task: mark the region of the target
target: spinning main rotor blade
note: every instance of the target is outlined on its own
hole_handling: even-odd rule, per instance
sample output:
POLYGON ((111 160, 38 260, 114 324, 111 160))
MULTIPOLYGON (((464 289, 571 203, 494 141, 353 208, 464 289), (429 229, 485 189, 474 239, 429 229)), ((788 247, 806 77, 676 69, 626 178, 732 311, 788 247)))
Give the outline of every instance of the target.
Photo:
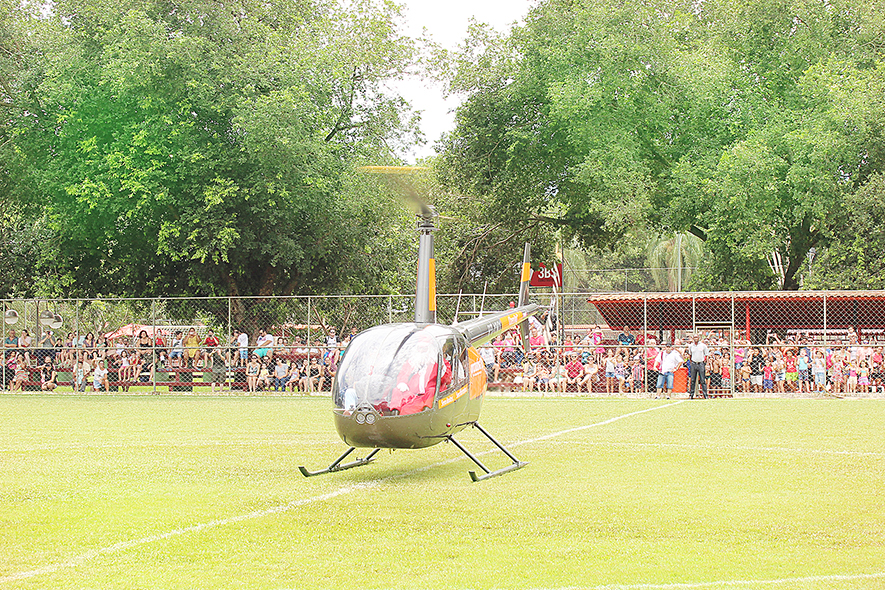
POLYGON ((368 172, 385 175, 390 181, 413 207, 421 217, 429 219, 438 216, 433 208, 424 201, 412 184, 402 178, 403 175, 415 173, 428 170, 428 167, 418 166, 363 166, 358 169, 368 172))

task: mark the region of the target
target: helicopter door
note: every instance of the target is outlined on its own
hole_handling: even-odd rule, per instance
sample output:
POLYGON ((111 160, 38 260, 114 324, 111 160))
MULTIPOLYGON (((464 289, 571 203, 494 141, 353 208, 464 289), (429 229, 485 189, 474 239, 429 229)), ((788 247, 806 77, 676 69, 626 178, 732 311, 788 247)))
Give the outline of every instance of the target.
POLYGON ((440 386, 437 393, 437 397, 440 397, 444 392, 459 388, 467 383, 468 376, 466 358, 466 348, 465 343, 452 334, 443 340, 440 344, 442 355, 442 361, 440 372, 440 386))

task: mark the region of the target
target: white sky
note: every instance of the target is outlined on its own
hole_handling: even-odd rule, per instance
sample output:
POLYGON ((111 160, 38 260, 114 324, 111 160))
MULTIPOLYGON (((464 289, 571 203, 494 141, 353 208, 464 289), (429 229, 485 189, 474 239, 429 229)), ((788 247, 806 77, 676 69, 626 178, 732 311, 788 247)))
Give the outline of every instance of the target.
MULTIPOLYGON (((512 22, 521 21, 533 4, 534 0, 449 0, 445 2, 426 0, 395 0, 405 6, 406 26, 405 33, 413 37, 419 37, 424 27, 436 43, 450 50, 456 49, 466 35, 469 19, 473 17, 480 22, 486 23, 500 31, 508 31, 512 22)), ((406 80, 396 85, 396 90, 411 103, 414 109, 422 112, 422 129, 428 144, 414 148, 413 153, 404 155, 411 161, 434 154, 433 144, 441 134, 452 129, 454 118, 453 112, 459 101, 453 97, 444 101, 441 88, 432 83, 419 80, 406 80)))

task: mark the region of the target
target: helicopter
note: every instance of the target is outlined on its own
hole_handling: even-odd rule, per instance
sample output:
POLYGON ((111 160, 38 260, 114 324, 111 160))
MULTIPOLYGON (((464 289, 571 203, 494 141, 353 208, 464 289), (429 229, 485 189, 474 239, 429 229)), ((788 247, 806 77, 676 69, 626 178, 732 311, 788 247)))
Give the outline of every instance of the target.
POLYGON ((419 205, 418 222, 419 244, 414 321, 374 326, 354 336, 342 355, 332 388, 333 414, 336 430, 348 449, 327 468, 312 472, 299 466, 302 475, 309 477, 349 469, 371 463, 381 449, 413 449, 429 447, 445 441, 451 442, 483 471, 468 471, 474 483, 524 467, 527 463, 518 459, 477 422, 487 387, 486 367, 476 348, 515 326, 520 330, 524 349, 528 353, 528 319, 540 311, 540 305, 529 303, 530 245, 525 243, 518 302, 515 307, 451 325, 437 323, 434 245, 434 209, 416 199, 419 205), (453 436, 468 427, 475 428, 511 460, 509 465, 492 471, 453 436), (357 448, 372 449, 366 457, 344 462, 357 448))

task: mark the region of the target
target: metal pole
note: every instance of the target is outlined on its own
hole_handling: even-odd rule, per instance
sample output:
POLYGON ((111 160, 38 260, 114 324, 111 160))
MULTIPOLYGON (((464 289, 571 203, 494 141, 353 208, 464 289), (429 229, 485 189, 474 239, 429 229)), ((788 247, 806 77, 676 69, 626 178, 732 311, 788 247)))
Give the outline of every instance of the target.
POLYGON ((312 296, 308 296, 307 307, 307 337, 306 342, 308 350, 308 362, 311 342, 311 335, 312 331, 311 328, 312 296))
MULTIPOLYGON (((40 333, 39 310, 39 298, 35 302, 36 309, 35 314, 35 326, 34 335, 31 339, 32 345, 39 340, 40 333)), ((34 356, 36 359, 36 353, 35 351, 34 356)), ((35 347, 34 350, 36 351, 35 347)))
POLYGON ((312 296, 308 296, 307 332, 307 354, 305 362, 305 369, 308 378, 306 380, 308 395, 312 394, 312 386, 309 373, 310 369, 311 350, 311 336, 312 332, 311 328, 312 296))
POLYGON ((151 321, 153 329, 152 346, 153 352, 152 357, 153 361, 151 369, 152 392, 155 396, 157 393, 157 388, 156 369, 158 358, 156 347, 156 342, 158 333, 157 330, 156 314, 157 300, 155 297, 151 302, 151 321))
POLYGON ((647 339, 648 333, 648 307, 647 294, 643 294, 643 340, 642 357, 640 361, 642 369, 641 373, 643 376, 640 392, 640 397, 644 398, 648 390, 648 347, 647 339))
POLYGON ((3 311, 3 341, 0 345, 2 352, 3 390, 6 391, 6 385, 7 353, 5 344, 6 338, 6 312, 9 308, 9 302, 4 300, 3 311))
POLYGON ((735 384, 737 376, 737 373, 734 361, 735 355, 735 305, 734 294, 731 297, 731 328, 729 338, 730 358, 729 362, 730 372, 730 393, 733 398, 735 395, 735 384))
POLYGON ((236 364, 233 359, 239 356, 239 350, 234 348, 232 340, 232 299, 229 295, 227 299, 227 341, 226 339, 227 347, 225 377, 224 385, 228 390, 232 389, 232 385, 233 373, 229 371, 235 369, 236 364), (231 350, 236 350, 235 356, 231 354, 231 350))
POLYGON ((823 299, 823 333, 824 353, 826 356, 827 341, 828 343, 827 336, 827 294, 825 291, 823 299))

